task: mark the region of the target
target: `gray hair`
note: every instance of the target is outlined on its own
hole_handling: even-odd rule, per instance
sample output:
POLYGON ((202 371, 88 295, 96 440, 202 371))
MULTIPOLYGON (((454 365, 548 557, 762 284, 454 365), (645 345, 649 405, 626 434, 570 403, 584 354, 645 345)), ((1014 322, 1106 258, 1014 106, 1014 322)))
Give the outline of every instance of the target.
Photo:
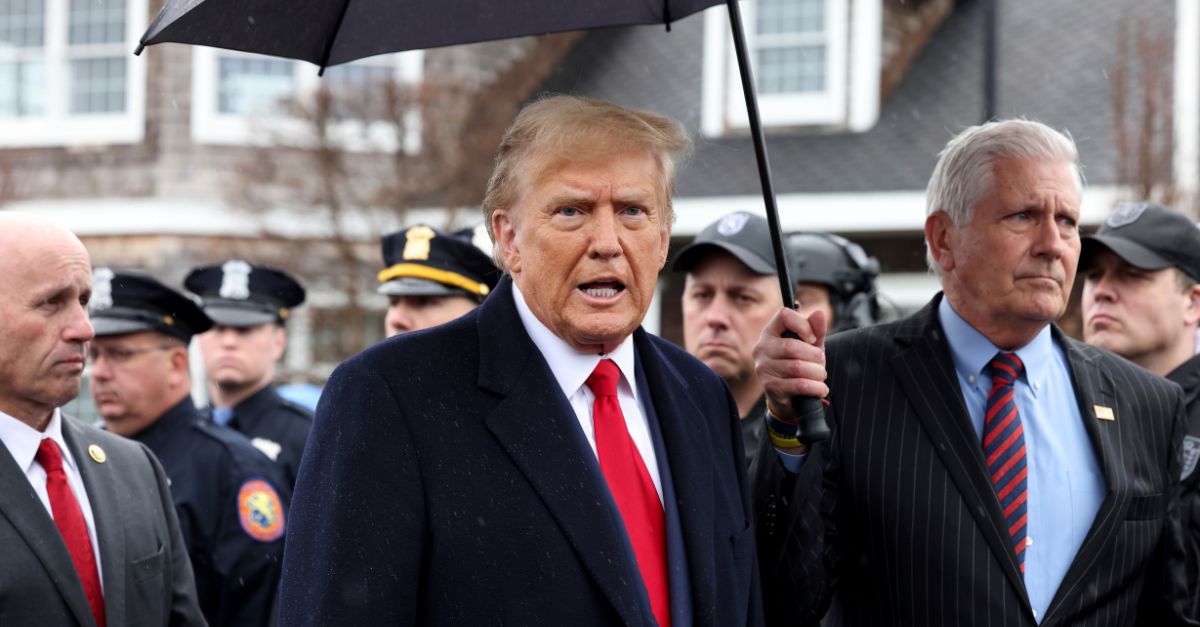
MULTIPOLYGON (((926 190, 927 216, 941 211, 947 214, 955 225, 960 227, 972 222, 975 206, 992 190, 994 183, 994 166, 997 161, 1007 159, 1047 162, 1070 162, 1077 184, 1077 189, 1081 194, 1084 182, 1075 144, 1067 130, 1060 132, 1040 122, 1023 119, 1011 119, 990 122, 965 129, 949 141, 940 153, 926 190)), ((940 275, 940 270, 926 242, 927 252, 926 257, 929 268, 940 275)))

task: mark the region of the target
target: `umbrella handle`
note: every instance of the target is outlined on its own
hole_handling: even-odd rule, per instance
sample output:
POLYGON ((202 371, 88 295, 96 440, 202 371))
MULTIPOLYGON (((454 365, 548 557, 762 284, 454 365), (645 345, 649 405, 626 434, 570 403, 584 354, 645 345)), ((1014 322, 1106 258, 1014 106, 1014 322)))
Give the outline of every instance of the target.
MULTIPOLYGON (((738 0, 726 0, 735 49, 759 173, 783 303, 786 308, 795 309, 794 292, 783 247, 782 235, 769 163, 744 33, 738 0)), ((798 428, 797 439, 806 445, 828 439, 831 434, 824 417, 824 406, 820 399, 813 397, 793 397, 792 403, 798 428)), ((789 332, 785 337, 798 338, 789 332)))

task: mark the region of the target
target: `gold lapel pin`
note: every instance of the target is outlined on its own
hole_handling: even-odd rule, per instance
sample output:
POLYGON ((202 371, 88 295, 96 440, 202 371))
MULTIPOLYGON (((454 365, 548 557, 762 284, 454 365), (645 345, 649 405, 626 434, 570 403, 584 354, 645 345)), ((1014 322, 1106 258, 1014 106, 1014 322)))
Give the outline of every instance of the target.
POLYGON ((107 458, 106 454, 102 448, 95 444, 93 444, 88 446, 88 452, 91 458, 96 462, 101 464, 105 463, 107 458))
POLYGON ((1101 405, 1094 405, 1094 411, 1097 419, 1111 421, 1115 421, 1115 416, 1112 408, 1101 405))

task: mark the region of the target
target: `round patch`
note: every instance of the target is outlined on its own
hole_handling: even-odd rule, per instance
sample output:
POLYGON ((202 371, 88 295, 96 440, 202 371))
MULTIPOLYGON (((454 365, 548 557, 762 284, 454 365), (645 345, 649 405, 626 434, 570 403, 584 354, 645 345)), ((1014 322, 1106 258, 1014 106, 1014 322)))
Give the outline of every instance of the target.
POLYGON ((1124 203, 1117 207, 1111 215, 1106 219, 1106 225, 1112 228, 1118 228, 1132 223, 1139 219, 1149 206, 1149 203, 1140 202, 1136 203, 1124 203))
POLYGON ((281 501, 275 489, 266 481, 259 479, 252 479, 243 483, 238 492, 237 502, 240 524, 247 535, 261 542, 271 542, 283 536, 285 526, 284 514, 281 501))
POLYGON ((748 214, 740 213, 735 213, 723 217, 718 224, 717 229, 718 233, 726 237, 729 237, 738 233, 743 229, 749 218, 748 214))

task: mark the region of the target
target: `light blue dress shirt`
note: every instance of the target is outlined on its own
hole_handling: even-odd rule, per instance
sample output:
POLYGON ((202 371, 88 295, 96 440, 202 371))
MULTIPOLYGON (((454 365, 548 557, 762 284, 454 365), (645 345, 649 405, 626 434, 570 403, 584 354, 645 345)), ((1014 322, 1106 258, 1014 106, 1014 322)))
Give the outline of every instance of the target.
MULTIPOLYGON (((1027 545, 1025 553, 1025 582, 1030 602, 1040 622, 1090 528, 1107 491, 1106 483, 1096 454, 1082 419, 1064 351, 1052 338, 1051 330, 1048 325, 1027 345, 1015 351, 1026 367, 1016 384, 1016 401, 1023 425, 1028 468, 1027 545)), ((962 319, 944 297, 939 305, 938 316, 947 338, 958 379, 976 434, 981 440, 987 396, 991 387, 990 375, 983 371, 1000 349, 962 319)))

